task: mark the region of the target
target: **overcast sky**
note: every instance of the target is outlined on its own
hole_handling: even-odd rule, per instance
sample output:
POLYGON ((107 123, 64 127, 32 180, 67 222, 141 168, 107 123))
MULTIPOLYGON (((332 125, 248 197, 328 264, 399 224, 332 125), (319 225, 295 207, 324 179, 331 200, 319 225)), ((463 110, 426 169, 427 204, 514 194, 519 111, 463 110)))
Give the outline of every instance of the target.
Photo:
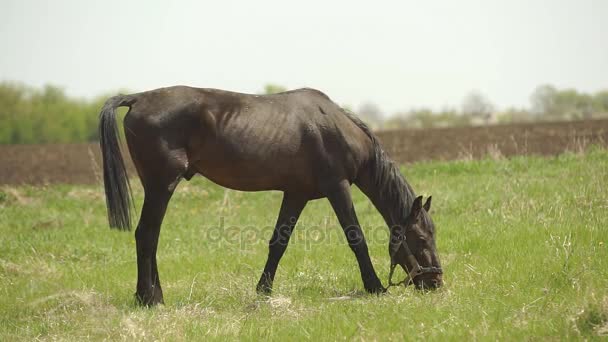
POLYGON ((318 0, 296 1, 168 1, 0 0, 0 80, 13 80, 36 86, 50 83, 64 87, 70 95, 90 97, 124 88, 137 91, 178 84, 226 89, 243 92, 260 92, 266 83, 276 83, 290 88, 313 87, 324 91, 339 103, 357 107, 368 100, 377 104, 385 113, 425 106, 439 109, 445 106, 460 106, 464 96, 471 90, 479 90, 500 108, 528 105, 530 94, 537 85, 545 83, 591 92, 608 88, 608 0, 549 1, 340 1, 318 0))

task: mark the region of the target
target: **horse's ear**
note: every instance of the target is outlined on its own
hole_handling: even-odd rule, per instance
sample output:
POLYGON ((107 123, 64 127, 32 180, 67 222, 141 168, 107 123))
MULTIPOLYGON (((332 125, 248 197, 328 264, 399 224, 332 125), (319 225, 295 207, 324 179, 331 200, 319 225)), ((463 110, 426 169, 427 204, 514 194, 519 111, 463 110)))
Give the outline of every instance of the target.
POLYGON ((429 196, 425 203, 423 207, 427 213, 430 211, 431 205, 432 196, 429 196))
POLYGON ((411 212, 410 214, 414 217, 418 217, 422 208, 422 196, 418 196, 414 201, 412 205, 411 212))

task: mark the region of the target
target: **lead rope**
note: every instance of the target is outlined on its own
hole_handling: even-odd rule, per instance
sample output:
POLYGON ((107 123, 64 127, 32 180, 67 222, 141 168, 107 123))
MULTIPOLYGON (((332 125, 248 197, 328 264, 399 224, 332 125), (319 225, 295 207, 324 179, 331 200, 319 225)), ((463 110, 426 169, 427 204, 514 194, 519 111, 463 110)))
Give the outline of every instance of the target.
POLYGON ((393 248, 391 248, 391 253, 390 257, 391 259, 391 263, 389 273, 388 285, 386 289, 390 288, 392 286, 398 286, 402 284, 407 287, 409 285, 413 282, 413 278, 418 274, 420 267, 417 261, 413 256, 409 248, 407 245, 405 235, 399 235, 398 238, 399 243, 393 248), (396 283, 392 283, 392 277, 397 264, 394 260, 394 257, 400 246, 403 246, 405 250, 407 258, 414 265, 411 272, 406 270, 407 275, 405 279, 396 283), (410 275, 415 272, 414 276, 410 275))

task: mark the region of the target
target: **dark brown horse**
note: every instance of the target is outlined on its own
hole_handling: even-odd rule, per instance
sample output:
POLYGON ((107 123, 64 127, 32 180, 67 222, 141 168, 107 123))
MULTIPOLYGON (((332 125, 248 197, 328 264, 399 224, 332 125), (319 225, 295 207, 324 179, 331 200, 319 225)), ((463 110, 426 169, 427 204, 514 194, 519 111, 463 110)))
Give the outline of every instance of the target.
POLYGON ((244 191, 280 190, 284 193, 275 229, 269 243, 269 255, 257 287, 258 292, 269 295, 279 261, 284 253, 298 217, 309 200, 328 198, 344 231, 347 240, 358 262, 364 286, 368 292, 377 293, 385 291, 371 263, 366 242, 352 203, 350 187, 353 182, 366 194, 383 217, 392 232, 389 247, 392 263, 401 265, 417 287, 436 288, 442 284, 440 263, 436 249, 434 225, 429 215, 430 199, 423 205, 421 197, 416 198, 412 189, 389 159, 368 127, 357 118, 346 112, 322 92, 312 89, 303 89, 263 96, 244 94, 218 90, 177 86, 129 95, 116 96, 107 100, 100 114, 100 141, 103 158, 104 180, 110 226, 130 230, 131 195, 126 171, 120 150, 119 135, 115 119, 116 108, 122 106, 130 108, 124 120, 125 133, 130 153, 145 191, 145 197, 140 219, 135 233, 137 253, 138 275, 136 298, 145 306, 164 302, 157 269, 156 254, 161 224, 169 201, 179 181, 200 174, 224 187, 244 191))

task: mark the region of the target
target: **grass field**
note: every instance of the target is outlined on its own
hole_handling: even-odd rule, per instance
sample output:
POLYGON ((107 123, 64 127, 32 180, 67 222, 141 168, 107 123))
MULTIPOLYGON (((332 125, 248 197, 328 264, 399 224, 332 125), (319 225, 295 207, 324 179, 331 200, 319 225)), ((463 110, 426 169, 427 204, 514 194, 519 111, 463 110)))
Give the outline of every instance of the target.
MULTIPOLYGON (((289 338, 386 340, 425 339, 587 339, 608 336, 608 150, 594 149, 583 154, 566 154, 552 158, 527 157, 493 160, 419 163, 402 168, 404 173, 419 194, 434 195, 432 214, 438 229, 438 247, 445 272, 446 287, 426 294, 410 288, 391 288, 387 295, 377 296, 364 294, 356 262, 326 200, 309 203, 278 270, 273 297, 259 298, 254 290, 267 254, 267 243, 280 205, 281 193, 243 193, 224 190, 199 177, 181 184, 173 198, 161 234, 158 258, 166 305, 150 309, 136 307, 134 297, 136 275, 134 235, 108 229, 101 186, 0 187, 0 341, 47 339, 173 340, 289 338)), ((370 245, 371 258, 384 283, 388 274, 387 231, 380 217, 360 192, 354 191, 357 211, 370 245)), ((138 209, 142 198, 141 188, 135 186, 138 209)))

